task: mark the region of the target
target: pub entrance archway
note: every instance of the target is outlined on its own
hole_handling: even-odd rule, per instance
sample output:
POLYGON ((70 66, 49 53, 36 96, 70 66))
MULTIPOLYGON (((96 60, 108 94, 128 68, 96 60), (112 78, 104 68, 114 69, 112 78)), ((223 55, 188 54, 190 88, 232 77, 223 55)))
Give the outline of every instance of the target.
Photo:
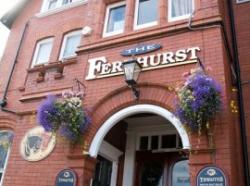
MULTIPOLYGON (((134 105, 123 109, 114 114, 106 120, 103 124, 99 129, 94 137, 90 146, 89 153, 91 157, 98 158, 105 166, 109 165, 117 170, 118 157, 122 154, 124 155, 123 176, 122 186, 130 186, 135 184, 135 177, 142 169, 137 165, 135 161, 140 155, 141 147, 140 143, 144 143, 143 140, 148 134, 148 147, 153 145, 150 145, 152 140, 156 141, 156 138, 159 139, 159 144, 164 138, 170 140, 175 138, 177 140, 174 144, 181 144, 178 148, 187 149, 191 147, 187 133, 183 126, 177 118, 171 112, 164 108, 159 106, 148 104, 141 104, 139 105, 134 105), (124 152, 122 152, 107 143, 104 138, 114 126, 122 121, 125 121, 129 123, 126 133, 126 146, 124 152), (151 117, 151 124, 156 120, 157 116, 163 121, 167 121, 169 126, 169 130, 164 125, 154 126, 144 126, 143 122, 144 123, 148 123, 151 117), (137 124, 133 125, 136 122, 135 119, 138 115, 143 116, 144 114, 144 122, 141 118, 141 126, 137 124), (167 131, 175 131, 175 133, 170 133, 168 136, 166 132, 167 131), (104 160, 97 155, 103 155, 101 156, 108 159, 104 160), (152 137, 151 132, 154 131, 154 140, 152 137), (140 134, 143 129, 144 131, 143 135, 140 134), (149 130, 145 131, 147 127, 149 130), (138 128, 133 128, 136 126, 138 128)), ((159 149, 155 149, 154 151, 162 154, 157 156, 156 153, 149 155, 149 160, 155 157, 159 160, 162 158, 159 157, 165 153, 163 148, 159 149)), ((173 151, 168 153, 170 158, 175 156, 176 150, 178 147, 176 146, 173 151)), ((112 186, 116 185, 116 180, 110 180, 110 185, 112 186)), ((117 178, 117 174, 115 177, 112 171, 112 178, 117 178)), ((146 149, 151 151, 153 149, 146 149)), ((163 158, 162 160, 165 162, 163 158)))

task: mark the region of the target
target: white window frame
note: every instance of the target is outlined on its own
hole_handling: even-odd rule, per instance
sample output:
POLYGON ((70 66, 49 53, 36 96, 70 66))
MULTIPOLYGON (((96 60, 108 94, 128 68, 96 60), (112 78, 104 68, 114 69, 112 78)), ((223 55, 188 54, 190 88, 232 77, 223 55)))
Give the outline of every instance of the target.
MULTIPOLYGON (((157 25, 158 23, 158 17, 156 21, 151 22, 139 25, 137 24, 138 20, 139 12, 139 0, 136 0, 135 12, 134 16, 135 14, 134 23, 134 30, 141 29, 157 25)), ((156 7, 159 8, 159 5, 156 7)))
POLYGON ((166 132, 164 131, 153 131, 153 129, 151 130, 154 132, 140 132, 137 134, 136 141, 136 150, 139 151, 140 151, 140 141, 141 137, 148 137, 148 145, 147 150, 151 150, 153 151, 151 152, 173 152, 178 151, 178 146, 180 145, 181 141, 180 142, 178 133, 175 132, 177 131, 172 131, 170 130, 166 132), (162 148, 162 136, 166 136, 164 135, 176 135, 176 147, 174 148, 162 148), (153 150, 151 147, 151 142, 152 136, 158 136, 158 148, 153 150))
POLYGON ((73 4, 77 4, 81 2, 86 2, 86 0, 73 0, 71 3, 65 4, 63 6, 62 2, 63 4, 63 0, 58 0, 56 4, 56 7, 52 9, 48 9, 49 7, 49 2, 52 0, 43 0, 43 3, 40 11, 41 13, 46 12, 52 11, 56 9, 60 9, 61 7, 65 8, 63 7, 69 7, 73 4))
MULTIPOLYGON (((117 179, 118 173, 118 169, 119 157, 124 153, 106 141, 103 141, 102 143, 98 154, 103 157, 112 162, 112 166, 111 181, 110 186, 116 186, 117 179)), ((91 180, 90 186, 92 186, 92 181, 94 180, 91 180)))
POLYGON ((237 5, 238 4, 248 2, 250 2, 250 0, 236 0, 237 5))
POLYGON ((192 10, 191 14, 188 14, 176 17, 172 17, 172 1, 174 0, 168 0, 168 21, 171 22, 177 21, 185 19, 188 19, 192 13, 195 9, 195 0, 192 0, 192 10))
POLYGON ((68 38, 75 35, 82 35, 82 30, 75 30, 77 31, 73 31, 69 33, 64 36, 63 42, 60 52, 59 60, 61 60, 75 57, 76 55, 77 54, 70 55, 72 56, 63 57, 64 52, 67 42, 68 38))
MULTIPOLYGON (((36 44, 36 47, 32 62, 31 68, 32 68, 37 65, 46 64, 49 62, 49 61, 38 64, 37 63, 37 59, 38 55, 41 45, 47 43, 51 43, 53 49, 53 44, 54 38, 46 38, 48 39, 44 39, 40 41, 36 44)), ((51 50, 49 56, 50 56, 52 49, 51 50)))
POLYGON ((107 6, 106 11, 105 18, 105 22, 103 32, 103 37, 107 37, 123 33, 124 32, 125 24, 125 17, 127 16, 124 16, 124 26, 122 30, 113 31, 111 32, 107 32, 108 22, 109 20, 110 10, 117 7, 124 6, 125 4, 125 15, 126 13, 126 3, 125 1, 121 1, 123 2, 114 3, 107 6))
MULTIPOLYGON (((13 141, 12 141, 8 149, 8 150, 7 154, 6 159, 3 170, 0 171, 2 173, 2 177, 0 181, 0 186, 2 186, 4 181, 4 178, 6 171, 9 158, 12 145, 13 141)), ((2 132, 9 132, 13 134, 13 131, 9 130, 0 130, 0 134, 2 132)))

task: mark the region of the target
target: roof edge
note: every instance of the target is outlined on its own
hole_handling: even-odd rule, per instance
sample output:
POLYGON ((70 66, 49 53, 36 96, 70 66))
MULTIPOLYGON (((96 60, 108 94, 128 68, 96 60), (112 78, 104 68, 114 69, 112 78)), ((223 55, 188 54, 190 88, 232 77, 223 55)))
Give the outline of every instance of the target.
POLYGON ((27 4, 30 1, 28 0, 20 0, 16 5, 1 17, 0 22, 2 22, 7 28, 11 29, 12 26, 14 22, 24 8, 27 4))

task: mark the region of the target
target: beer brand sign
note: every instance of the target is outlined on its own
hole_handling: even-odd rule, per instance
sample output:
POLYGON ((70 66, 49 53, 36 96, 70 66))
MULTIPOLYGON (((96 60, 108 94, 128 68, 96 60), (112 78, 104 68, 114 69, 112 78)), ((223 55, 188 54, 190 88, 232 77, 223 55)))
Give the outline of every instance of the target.
POLYGON ((56 182, 55 186, 76 186, 77 184, 77 178, 78 178, 76 173, 72 170, 70 169, 65 169, 61 171, 60 171, 57 176, 56 178, 56 182))
MULTIPOLYGON (((195 63, 199 60, 198 59, 197 53, 200 51, 200 47, 190 47, 192 48, 182 49, 172 52, 173 51, 160 52, 155 54, 140 56, 135 57, 142 67, 142 71, 144 71, 175 66, 187 64, 195 63)), ((88 60, 89 65, 88 74, 86 78, 86 80, 91 80, 101 78, 109 77, 123 74, 123 72, 122 65, 123 61, 119 61, 109 62, 107 58, 104 56, 100 57, 94 58, 88 60)), ((143 53, 148 52, 155 51, 153 50, 159 49, 159 46, 150 46, 150 48, 147 44, 147 46, 143 46, 143 53)), ((134 50, 130 49, 126 50, 127 52, 128 53, 137 52, 136 56, 140 50, 135 48, 134 50)))
POLYGON ((209 166, 200 170, 197 176, 197 182, 196 186, 227 186, 227 180, 225 174, 222 169, 219 168, 215 166, 209 166))

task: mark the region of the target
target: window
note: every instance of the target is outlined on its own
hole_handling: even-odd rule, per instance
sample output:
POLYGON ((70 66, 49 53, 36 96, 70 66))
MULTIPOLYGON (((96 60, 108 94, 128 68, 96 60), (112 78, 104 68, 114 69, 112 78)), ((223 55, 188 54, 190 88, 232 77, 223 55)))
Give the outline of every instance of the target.
POLYGON ((71 3, 78 1, 81 1, 79 0, 44 0, 44 1, 41 12, 46 12, 44 11, 52 10, 58 8, 62 6, 64 6, 71 3))
POLYGON ((92 182, 92 186, 110 186, 111 184, 112 165, 112 162, 105 158, 101 156, 98 156, 97 159, 97 163, 96 165, 94 178, 92 182))
POLYGON ((33 59, 32 63, 32 67, 36 66, 37 65, 48 63, 50 55, 52 48, 53 38, 48 38, 50 39, 45 39, 37 43, 33 59))
POLYGON ((125 17, 125 6, 126 8, 125 2, 120 2, 108 6, 106 12, 105 22, 103 35, 104 37, 118 34, 123 33, 124 29, 125 17))
POLYGON ((171 0, 167 1, 169 2, 168 8, 169 8, 168 12, 169 16, 169 21, 175 21, 188 18, 191 14, 194 9, 194 0, 171 0))
POLYGON ((62 5, 68 4, 73 2, 73 0, 63 0, 62 4, 64 4, 62 5))
POLYGON ((118 171, 119 163, 119 157, 124 153, 112 145, 105 141, 103 141, 99 150, 95 172, 94 177, 92 180, 92 185, 90 186, 116 186, 117 184, 118 171))
POLYGON ((181 140, 179 136, 175 134, 159 134, 157 135, 147 135, 139 136, 138 139, 137 150, 142 151, 149 150, 157 152, 158 151, 175 151, 182 148, 182 144, 181 140))
POLYGON ((150 137, 146 136, 142 136, 140 139, 140 150, 148 150, 148 138, 150 137))
POLYGON ((68 34, 64 36, 64 38, 60 54, 60 60, 66 58, 74 57, 76 54, 75 52, 80 43, 81 37, 81 30, 77 30, 79 31, 75 31, 68 34))
POLYGON ((250 0, 236 0, 237 4, 238 3, 250 2, 250 0))
POLYGON ((190 178, 189 173, 188 160, 182 160, 177 162, 176 162, 173 167, 172 174, 172 186, 190 186, 190 178))
POLYGON ((158 12, 158 0, 137 0, 136 3, 135 15, 134 28, 137 29, 143 28, 155 25, 157 24, 158 12))
POLYGON ((0 131, 0 185, 2 185, 7 163, 10 151, 10 149, 13 139, 13 133, 10 131, 0 131))
POLYGON ((174 134, 172 135, 165 135, 161 136, 161 148, 164 149, 173 148, 177 148, 176 145, 177 141, 176 139, 176 135, 174 134))
POLYGON ((151 149, 153 150, 157 150, 159 147, 159 136, 152 136, 151 139, 151 149))
POLYGON ((57 2, 57 0, 50 0, 48 6, 48 10, 56 8, 57 2))

